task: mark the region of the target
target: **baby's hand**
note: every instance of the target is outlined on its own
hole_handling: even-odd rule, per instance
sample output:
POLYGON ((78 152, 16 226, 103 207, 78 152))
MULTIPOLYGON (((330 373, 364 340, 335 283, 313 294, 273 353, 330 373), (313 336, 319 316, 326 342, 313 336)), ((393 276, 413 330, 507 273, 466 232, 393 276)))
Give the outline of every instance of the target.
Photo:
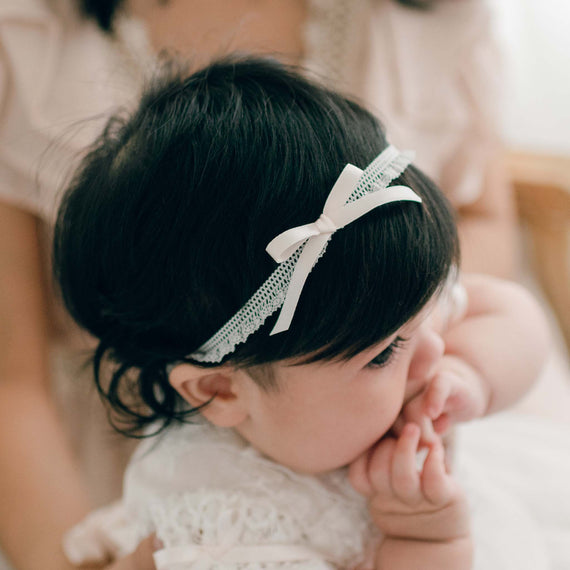
POLYGON ((406 404, 394 426, 395 433, 399 433, 404 425, 409 422, 417 423, 422 429, 422 443, 431 443, 438 437, 434 434, 445 434, 453 424, 471 420, 484 415, 489 406, 490 390, 476 371, 462 360, 452 355, 444 355, 439 370, 430 381, 424 390, 406 404))
POLYGON ((387 538, 424 541, 449 541, 469 536, 469 521, 467 505, 463 492, 453 477, 445 471, 443 446, 436 440, 430 448, 422 468, 418 470, 416 459, 420 438, 420 428, 414 424, 407 424, 398 438, 386 437, 351 464, 349 471, 350 482, 357 491, 369 498, 369 509, 374 522, 387 538))

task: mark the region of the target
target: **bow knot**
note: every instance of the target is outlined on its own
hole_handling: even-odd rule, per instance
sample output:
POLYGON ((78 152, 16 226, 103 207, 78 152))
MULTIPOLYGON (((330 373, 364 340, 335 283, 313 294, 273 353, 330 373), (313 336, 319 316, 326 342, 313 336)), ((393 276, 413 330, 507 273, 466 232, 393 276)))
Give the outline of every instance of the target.
POLYGON ((332 234, 338 229, 334 222, 324 213, 322 213, 319 218, 315 221, 315 225, 317 229, 320 234, 332 234))

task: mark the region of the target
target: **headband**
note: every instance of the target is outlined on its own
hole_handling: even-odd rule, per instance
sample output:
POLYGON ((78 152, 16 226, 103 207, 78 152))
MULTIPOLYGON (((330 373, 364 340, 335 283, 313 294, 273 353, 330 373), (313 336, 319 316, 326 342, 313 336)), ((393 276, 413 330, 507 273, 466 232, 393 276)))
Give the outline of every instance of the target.
POLYGON ((351 164, 347 164, 336 181, 324 205, 323 212, 315 222, 292 228, 280 234, 269 243, 266 250, 279 265, 269 277, 236 314, 209 339, 194 352, 187 357, 199 362, 215 363, 220 361, 261 327, 270 315, 282 308, 271 335, 288 330, 294 315, 298 301, 309 273, 325 251, 332 234, 375 208, 395 201, 406 201, 421 202, 421 198, 408 186, 387 186, 390 182, 399 176, 413 160, 413 153, 407 152, 400 153, 394 146, 388 146, 364 171, 351 164))

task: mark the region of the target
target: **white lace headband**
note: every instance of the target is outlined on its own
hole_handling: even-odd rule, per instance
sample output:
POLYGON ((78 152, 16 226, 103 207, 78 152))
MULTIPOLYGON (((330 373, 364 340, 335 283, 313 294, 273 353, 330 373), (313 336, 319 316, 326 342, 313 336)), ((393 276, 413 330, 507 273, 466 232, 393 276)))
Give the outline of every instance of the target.
POLYGON ((269 243, 266 250, 279 264, 275 270, 239 311, 220 329, 196 351, 187 357, 196 361, 211 363, 219 362, 261 327, 267 318, 281 307, 281 311, 271 335, 288 330, 305 282, 311 270, 325 251, 328 242, 335 231, 351 223, 376 207, 396 201, 408 201, 421 202, 421 198, 410 188, 405 186, 387 187, 389 183, 401 174, 413 160, 413 153, 407 152, 400 153, 395 147, 389 146, 363 171, 350 163, 346 165, 333 187, 325 203, 322 214, 315 222, 290 229, 280 234, 269 243))

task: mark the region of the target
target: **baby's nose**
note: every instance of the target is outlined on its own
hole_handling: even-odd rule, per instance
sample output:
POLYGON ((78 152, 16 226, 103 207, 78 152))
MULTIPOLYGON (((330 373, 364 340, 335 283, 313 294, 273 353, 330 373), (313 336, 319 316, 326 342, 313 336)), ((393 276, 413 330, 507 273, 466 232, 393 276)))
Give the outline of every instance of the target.
POLYGON ((437 370, 440 360, 444 353, 445 345, 441 336, 435 331, 428 326, 422 332, 422 336, 418 345, 411 364, 409 374, 410 379, 426 381, 433 377, 437 370))
POLYGON ((432 329, 430 329, 428 335, 428 339, 427 341, 429 345, 430 356, 434 361, 439 361, 443 355, 445 350, 445 345, 444 341, 442 337, 439 333, 432 329))

